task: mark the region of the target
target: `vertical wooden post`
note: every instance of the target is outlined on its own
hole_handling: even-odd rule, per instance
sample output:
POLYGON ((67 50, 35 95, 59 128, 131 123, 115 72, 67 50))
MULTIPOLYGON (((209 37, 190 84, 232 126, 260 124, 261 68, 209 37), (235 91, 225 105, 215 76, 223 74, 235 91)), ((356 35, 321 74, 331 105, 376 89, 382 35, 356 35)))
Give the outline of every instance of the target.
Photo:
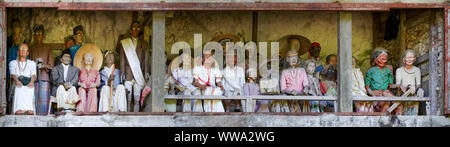
POLYGON ((257 42, 258 28, 258 11, 253 11, 252 14, 252 41, 256 43, 257 42))
POLYGON ((351 12, 338 12, 338 70, 338 79, 339 83, 338 90, 338 112, 352 112, 353 108, 352 107, 352 101, 351 84, 352 78, 351 80, 352 64, 352 16, 351 12))
POLYGON ((151 112, 164 112, 164 81, 166 73, 165 68, 166 57, 165 56, 165 11, 154 11, 152 14, 152 64, 151 68, 152 74, 151 78, 152 82, 152 89, 151 96, 152 98, 151 103, 151 107, 145 110, 147 112, 151 110, 151 112))
POLYGON ((6 9, 5 7, 1 7, 0 10, 0 23, 1 27, 0 34, 0 39, 1 55, 3 58, 4 59, 3 64, 0 65, 1 67, 1 74, 0 79, 1 77, 0 84, 1 88, 0 108, 0 115, 6 113, 6 106, 7 108, 6 101, 6 93, 7 95, 6 88, 6 71, 7 57, 6 52, 7 48, 6 26, 6 9))

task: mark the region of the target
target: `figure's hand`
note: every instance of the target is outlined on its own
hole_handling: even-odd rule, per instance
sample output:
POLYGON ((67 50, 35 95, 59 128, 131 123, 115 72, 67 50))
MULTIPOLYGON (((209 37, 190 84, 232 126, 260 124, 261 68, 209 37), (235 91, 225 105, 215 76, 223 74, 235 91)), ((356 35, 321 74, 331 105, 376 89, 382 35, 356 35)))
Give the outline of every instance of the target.
POLYGON ((424 90, 421 88, 420 87, 417 91, 417 96, 419 97, 423 97, 424 95, 424 90))
POLYGON ((114 81, 115 77, 114 75, 110 75, 108 79, 109 82, 114 81))
POLYGON ((150 76, 149 73, 146 73, 145 76, 146 81, 148 81, 150 76))
POLYGON ((224 87, 222 85, 220 86, 219 86, 222 91, 224 91, 224 87))
MULTIPOLYGON (((97 84, 92 84, 91 83, 90 88, 96 88, 97 86, 97 84)), ((111 87, 112 87, 112 86, 111 85, 111 87)))
POLYGON ((368 87, 367 92, 370 96, 374 96, 375 95, 373 91, 369 88, 368 87))
POLYGON ((298 92, 294 90, 293 90, 289 93, 293 95, 298 95, 298 92))
POLYGON ((34 87, 34 82, 30 82, 27 86, 27 87, 32 88, 34 87))
POLYGON ((78 83, 79 86, 83 88, 87 88, 86 84, 82 83, 78 83))
POLYGON ((401 85, 399 86, 402 92, 406 92, 407 91, 407 87, 401 85))
POLYGON ((200 85, 200 88, 201 90, 205 90, 207 86, 205 85, 200 85))
POLYGON ((399 87, 401 85, 395 84, 394 84, 390 86, 391 89, 395 89, 399 87))
POLYGON ((23 86, 22 82, 18 81, 16 83, 16 87, 20 87, 19 88, 23 86))
MULTIPOLYGON (((121 79, 120 80, 125 80, 125 75, 122 73, 120 76, 121 79)), ((123 81, 121 81, 121 82, 122 82, 123 81)))
POLYGON ((141 100, 140 101, 142 107, 144 100, 144 99, 151 91, 151 87, 149 86, 145 86, 145 88, 144 88, 142 93, 141 96, 141 100))

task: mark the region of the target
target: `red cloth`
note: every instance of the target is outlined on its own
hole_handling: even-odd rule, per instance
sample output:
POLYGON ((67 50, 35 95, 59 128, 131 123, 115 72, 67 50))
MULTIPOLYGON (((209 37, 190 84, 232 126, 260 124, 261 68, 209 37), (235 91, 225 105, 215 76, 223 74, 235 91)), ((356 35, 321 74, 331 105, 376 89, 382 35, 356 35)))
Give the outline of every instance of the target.
POLYGON ((310 48, 313 48, 315 46, 321 47, 319 43, 317 42, 313 42, 315 43, 312 43, 310 48))

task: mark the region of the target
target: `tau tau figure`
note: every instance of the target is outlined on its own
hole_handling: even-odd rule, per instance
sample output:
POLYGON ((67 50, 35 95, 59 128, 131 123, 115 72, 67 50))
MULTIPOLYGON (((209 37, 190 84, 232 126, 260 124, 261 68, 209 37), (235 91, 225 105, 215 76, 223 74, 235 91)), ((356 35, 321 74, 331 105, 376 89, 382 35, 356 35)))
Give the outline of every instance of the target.
MULTIPOLYGON (((366 74, 365 84, 367 93, 371 96, 379 96, 392 97, 394 96, 389 89, 390 89, 393 83, 393 75, 391 69, 386 66, 386 65, 388 58, 388 54, 386 50, 384 49, 377 49, 372 53, 371 58, 373 67, 368 70, 366 74)), ((387 112, 390 104, 390 102, 386 102, 382 101, 383 102, 376 102, 378 103, 373 105, 375 106, 377 112, 387 112)))
POLYGON ((61 60, 61 64, 54 67, 51 71, 51 79, 53 85, 55 89, 53 91, 56 95, 57 107, 59 111, 66 112, 74 112, 76 109, 76 105, 80 99, 77 93, 76 88, 77 83, 78 85, 79 73, 79 69, 69 64, 72 62, 71 55, 69 50, 65 50, 62 54, 61 60))
MULTIPOLYGON (((421 72, 419 68, 413 65, 416 59, 415 54, 413 50, 406 50, 403 57, 403 63, 405 65, 401 67, 396 70, 396 85, 398 85, 401 92, 403 96, 412 96, 423 97, 424 95, 424 91, 421 87, 421 72)), ((418 110, 419 104, 418 102, 406 102, 405 101, 403 110, 405 115, 416 115, 418 114, 418 110)))
MULTIPOLYGON (((299 68, 297 67, 298 61, 298 56, 297 51, 293 50, 289 50, 287 54, 286 59, 289 64, 289 68, 282 71, 281 77, 280 80, 280 85, 281 93, 287 94, 290 95, 294 95, 294 96, 303 94, 304 87, 308 85, 309 85, 307 77, 307 75, 304 68, 299 68)), ((286 101, 282 101, 281 104, 281 111, 284 112, 298 112, 298 111, 300 107, 298 103, 298 101, 289 101, 290 105, 290 108, 286 103, 286 101)), ((278 104, 274 102, 276 106, 278 104)))
POLYGON ((120 70, 115 68, 115 63, 114 65, 115 58, 115 54, 109 51, 105 53, 105 61, 106 65, 104 67, 100 72, 100 77, 101 81, 100 86, 101 87, 99 107, 99 112, 125 112, 127 111, 127 107, 125 87, 121 84, 120 83, 120 70))
POLYGON ((98 112, 98 107, 97 88, 100 84, 100 75, 99 71, 102 65, 103 59, 101 51, 96 45, 92 44, 85 44, 80 48, 75 56, 74 62, 74 66, 78 67, 80 70, 79 76, 78 85, 79 86, 78 91, 81 101, 77 105, 77 112, 98 112))
MULTIPOLYGON (((314 60, 310 59, 305 61, 307 76, 309 85, 304 87, 304 93, 310 96, 322 96, 322 92, 320 88, 320 84, 319 79, 315 76, 316 70, 316 63, 314 60)), ((308 103, 309 102, 304 102, 303 107, 303 112, 324 112, 324 107, 326 106, 326 102, 324 101, 311 101, 308 103)))

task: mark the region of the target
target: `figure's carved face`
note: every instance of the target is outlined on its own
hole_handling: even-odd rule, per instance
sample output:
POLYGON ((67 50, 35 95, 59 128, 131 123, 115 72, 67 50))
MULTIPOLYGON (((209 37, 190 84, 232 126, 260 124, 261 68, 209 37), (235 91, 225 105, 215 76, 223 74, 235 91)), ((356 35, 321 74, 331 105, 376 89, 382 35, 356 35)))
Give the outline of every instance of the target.
POLYGON ((384 67, 386 65, 388 57, 387 54, 381 54, 375 61, 378 66, 380 67, 384 67))
POLYGON ((337 67, 337 57, 335 56, 331 56, 329 61, 329 65, 330 64, 335 67, 337 67))
POLYGON ((131 31, 131 36, 137 38, 138 36, 141 31, 140 29, 140 25, 136 23, 135 22, 132 26, 131 30, 130 33, 131 31))
POLYGON ((288 56, 287 58, 287 62, 288 62, 290 67, 292 68, 297 66, 298 58, 297 56, 288 56))
POLYGON ((205 57, 204 65, 208 66, 212 66, 212 65, 214 62, 213 57, 209 56, 210 57, 205 57))
POLYGON ((61 59, 61 62, 65 65, 71 64, 69 63, 73 60, 71 60, 71 55, 69 54, 64 54, 61 59))
POLYGON ((227 55, 226 60, 226 64, 229 66, 234 66, 237 58, 233 55, 227 55))
POLYGON ((19 57, 24 57, 28 56, 29 52, 28 51, 28 46, 23 44, 19 46, 19 48, 18 53, 19 57))
POLYGON ((105 62, 107 66, 112 66, 110 65, 114 64, 114 59, 115 61, 114 54, 108 54, 107 56, 106 54, 105 61, 105 62))
POLYGON ((38 42, 42 42, 45 36, 46 35, 44 35, 42 30, 37 30, 34 34, 34 39, 38 42))
POLYGON ((94 60, 94 56, 90 53, 86 53, 84 56, 84 59, 83 57, 85 65, 92 65, 94 60))
POLYGON ((315 47, 311 48, 310 53, 312 57, 317 58, 319 57, 321 49, 321 47, 317 46, 313 46, 315 47))
POLYGON ((82 30, 78 30, 74 36, 73 37, 75 41, 76 44, 81 44, 83 41, 84 36, 84 32, 82 30))
POLYGON ((404 61, 405 65, 413 65, 416 60, 416 59, 413 53, 407 53, 405 57, 403 59, 403 63, 404 61))
POLYGON ((309 74, 314 74, 316 66, 314 62, 309 62, 306 68, 306 72, 309 74))
POLYGON ((13 42, 16 46, 17 45, 21 44, 22 38, 23 37, 21 33, 21 29, 20 27, 16 27, 15 29, 14 27, 13 42))

